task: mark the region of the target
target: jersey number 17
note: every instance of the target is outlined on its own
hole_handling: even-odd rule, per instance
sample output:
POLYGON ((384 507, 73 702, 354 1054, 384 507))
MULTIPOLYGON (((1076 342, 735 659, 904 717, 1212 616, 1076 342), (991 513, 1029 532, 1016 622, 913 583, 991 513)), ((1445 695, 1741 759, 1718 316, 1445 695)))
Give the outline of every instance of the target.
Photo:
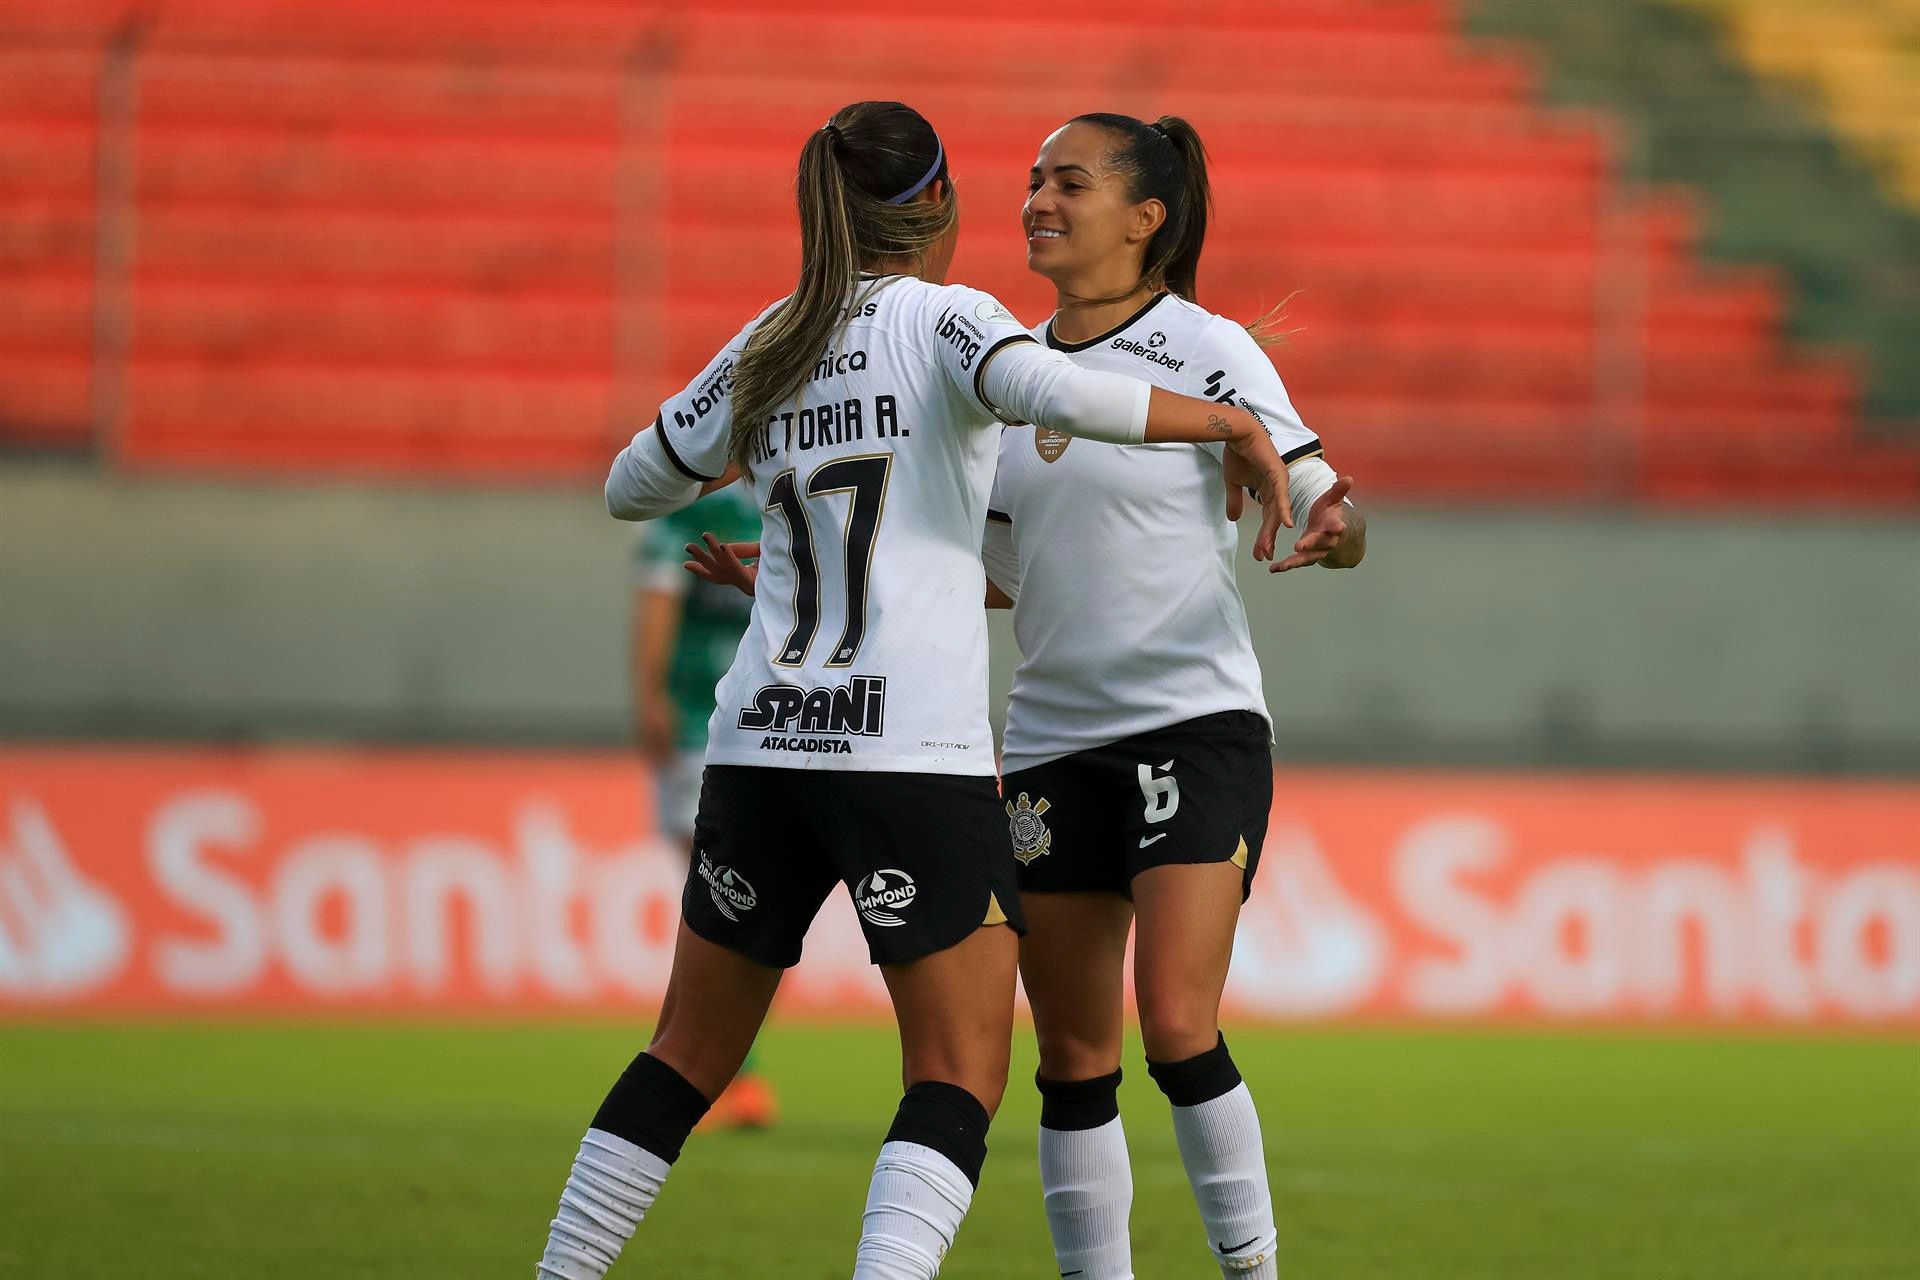
POLYGON ((883 511, 893 455, 885 453, 836 459, 822 465, 801 486, 792 468, 778 475, 770 486, 766 510, 778 513, 787 526, 796 579, 793 628, 782 645, 776 665, 803 666, 819 627, 821 612, 821 582, 811 526, 804 498, 839 492, 852 492, 849 514, 843 532, 844 579, 846 592, 845 624, 827 667, 846 667, 853 663, 866 631, 869 579, 876 537, 883 511))

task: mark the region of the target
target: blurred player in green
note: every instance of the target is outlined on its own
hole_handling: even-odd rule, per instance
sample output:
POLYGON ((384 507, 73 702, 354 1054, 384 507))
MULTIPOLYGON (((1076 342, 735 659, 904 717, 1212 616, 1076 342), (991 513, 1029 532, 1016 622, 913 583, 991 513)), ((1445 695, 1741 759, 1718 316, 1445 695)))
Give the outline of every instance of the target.
MULTIPOLYGON (((757 541, 760 519, 741 486, 729 486, 672 515, 646 524, 636 550, 636 584, 632 631, 632 682, 638 743, 655 776, 659 830, 689 857, 703 774, 709 719, 715 708, 715 687, 731 664, 751 613, 752 598, 685 573, 686 546, 710 531, 725 541, 757 541)), ((705 1123, 716 1127, 765 1128, 773 1122, 776 1111, 772 1092, 750 1053, 741 1071, 711 1109, 705 1123)))

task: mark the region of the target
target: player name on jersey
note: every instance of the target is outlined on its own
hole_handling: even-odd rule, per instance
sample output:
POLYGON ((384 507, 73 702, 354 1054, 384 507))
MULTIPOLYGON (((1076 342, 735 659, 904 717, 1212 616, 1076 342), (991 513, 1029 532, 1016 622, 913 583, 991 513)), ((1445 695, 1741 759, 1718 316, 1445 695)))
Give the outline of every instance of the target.
POLYGON ((788 411, 772 416, 751 442, 751 457, 756 465, 771 460, 777 451, 786 454, 867 441, 909 437, 912 431, 900 422, 897 397, 892 394, 879 394, 868 397, 852 397, 788 411))

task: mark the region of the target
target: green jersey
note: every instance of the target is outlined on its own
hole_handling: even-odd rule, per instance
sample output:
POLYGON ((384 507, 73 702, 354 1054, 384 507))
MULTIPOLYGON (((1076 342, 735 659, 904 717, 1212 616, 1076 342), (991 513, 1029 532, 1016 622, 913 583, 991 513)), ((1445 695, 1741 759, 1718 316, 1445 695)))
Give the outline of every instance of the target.
POLYGON ((635 551, 639 585, 679 595, 683 608, 667 676, 667 689, 677 711, 676 745, 683 751, 699 752, 705 749, 709 719, 715 707, 715 686, 730 667, 751 615, 752 600, 732 587, 714 586, 684 570, 686 544, 699 542, 702 532, 711 532, 723 542, 756 542, 760 535, 760 519, 743 484, 718 491, 673 514, 647 523, 635 551))

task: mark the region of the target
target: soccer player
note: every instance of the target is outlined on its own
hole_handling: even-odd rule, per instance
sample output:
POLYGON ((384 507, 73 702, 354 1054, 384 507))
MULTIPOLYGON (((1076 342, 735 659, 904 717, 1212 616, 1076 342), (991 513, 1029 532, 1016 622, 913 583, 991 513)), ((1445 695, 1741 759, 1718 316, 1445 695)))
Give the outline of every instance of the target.
MULTIPOLYGON (((1004 740, 1004 790, 1028 931, 1019 948, 1039 1044, 1040 1158, 1045 1205, 1060 1273, 1097 1280, 1132 1277, 1128 1224, 1133 1184, 1119 1110, 1125 945, 1135 931, 1135 994, 1149 1074, 1168 1099, 1179 1151, 1221 1274, 1263 1280, 1277 1276, 1276 1233, 1257 1111, 1217 1025, 1237 918, 1258 866, 1272 796, 1271 728, 1233 563, 1238 541, 1225 512, 1204 502, 1234 471, 1214 446, 1120 446, 1010 426, 1003 434, 986 541, 989 579, 1012 601, 1019 651, 1004 740)), ((1194 301, 1210 196, 1204 147, 1186 121, 1097 114, 1076 117, 1041 145, 1023 212, 1030 268, 1055 283, 1059 310, 1037 333, 1081 367, 1149 378, 1159 387, 1247 408, 1265 421, 1289 466, 1293 510, 1310 513, 1291 554, 1272 568, 1353 567, 1365 553, 1365 520, 1344 499, 1352 481, 1331 471, 1253 334, 1194 301)))
MULTIPOLYGON (((709 721, 715 708, 715 687, 731 662, 750 615, 750 603, 736 592, 682 573, 682 545, 704 530, 721 530, 731 539, 758 540, 761 519, 738 486, 722 489, 646 527, 635 545, 636 579, 631 630, 632 686, 638 742, 654 776, 657 818, 662 833, 690 858, 709 721)), ((765 1128, 774 1123, 776 1108, 773 1090, 749 1053, 738 1074, 709 1111, 704 1121, 710 1127, 765 1128)))
POLYGON ((1244 408, 1173 394, 1124 375, 1084 369, 1038 343, 988 294, 945 283, 958 215, 944 150, 928 122, 897 102, 843 107, 802 146, 797 182, 803 261, 795 291, 756 317, 616 458, 605 488, 610 512, 625 519, 659 518, 740 474, 769 523, 750 626, 718 691, 672 973, 653 1039, 610 1089, 580 1145, 537 1271, 551 1280, 602 1277, 653 1204, 693 1127, 737 1071, 818 908, 837 880, 847 884, 900 1024, 905 1092, 876 1162, 856 1251, 854 1280, 925 1280, 935 1275, 972 1199, 1008 1066, 1020 907, 1005 844, 986 709, 986 645, 980 546, 1001 421, 1021 421, 1118 442, 1223 440, 1254 466, 1267 508, 1254 552, 1270 559, 1278 527, 1289 519, 1286 470, 1264 426, 1244 408))

